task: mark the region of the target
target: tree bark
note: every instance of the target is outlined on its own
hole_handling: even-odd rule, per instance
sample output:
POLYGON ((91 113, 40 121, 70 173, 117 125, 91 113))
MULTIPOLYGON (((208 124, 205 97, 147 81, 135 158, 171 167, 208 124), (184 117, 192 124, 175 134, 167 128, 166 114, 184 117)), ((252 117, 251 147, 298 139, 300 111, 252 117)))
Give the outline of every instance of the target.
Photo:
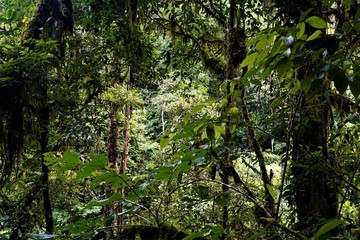
POLYGON ((335 164, 329 156, 328 151, 329 113, 330 105, 325 98, 324 94, 327 89, 314 89, 311 93, 305 94, 301 107, 299 122, 295 128, 293 138, 293 162, 292 166, 293 180, 293 188, 297 212, 301 228, 306 228, 313 224, 322 218, 328 219, 337 217, 338 203, 338 192, 337 187, 338 183, 333 179, 335 179, 326 167, 335 164))
MULTIPOLYGON (((318 220, 324 218, 328 219, 337 217, 338 201, 338 184, 332 174, 326 166, 335 165, 334 160, 329 156, 328 149, 329 134, 330 104, 325 96, 326 92, 330 91, 330 87, 329 83, 324 82, 319 86, 314 86, 307 92, 302 92, 302 99, 297 110, 297 116, 294 120, 294 124, 292 138, 293 143, 291 171, 292 175, 292 187, 298 219, 297 229, 305 229, 314 226, 318 220)), ((322 17, 326 17, 322 7, 322 1, 316 0, 315 1, 293 2, 288 4, 280 1, 274 1, 279 10, 278 16, 282 16, 283 26, 292 26, 298 23, 299 16, 305 11, 312 8, 311 15, 322 17)), ((303 64, 296 70, 295 77, 301 81, 309 77, 309 73, 313 72, 318 62, 312 60, 312 56, 309 55, 304 58, 303 64)), ((315 30, 311 26, 306 26, 306 33, 309 37, 315 30)))
MULTIPOLYGON (((112 169, 118 169, 118 163, 119 153, 118 148, 119 126, 118 117, 117 117, 119 109, 118 104, 111 102, 109 105, 109 115, 110 123, 108 136, 107 141, 107 165, 112 169)), ((113 220, 111 215, 115 214, 116 204, 113 204, 105 206, 105 215, 109 220, 105 223, 106 227, 112 227, 110 234, 110 238, 114 238, 116 234, 115 228, 118 224, 116 215, 113 220)), ((114 191, 111 186, 106 186, 105 192, 108 199, 112 195, 114 191)), ((118 81, 114 81, 112 85, 116 85, 118 81)))
POLYGON ((46 232, 49 234, 53 233, 54 227, 53 215, 52 210, 51 202, 49 194, 49 171, 45 161, 44 153, 48 152, 47 146, 48 148, 49 124, 49 107, 47 102, 48 100, 48 93, 46 83, 42 83, 40 87, 40 91, 42 98, 42 105, 39 113, 40 133, 41 156, 42 178, 42 187, 43 197, 44 211, 46 226, 46 232))

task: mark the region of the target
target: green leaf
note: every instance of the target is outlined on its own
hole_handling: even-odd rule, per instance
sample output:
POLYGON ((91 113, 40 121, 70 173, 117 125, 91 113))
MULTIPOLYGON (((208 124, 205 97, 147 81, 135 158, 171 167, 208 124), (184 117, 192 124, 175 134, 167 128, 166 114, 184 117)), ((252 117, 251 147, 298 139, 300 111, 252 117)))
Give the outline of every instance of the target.
POLYGON ((265 34, 262 36, 261 37, 255 47, 258 50, 260 50, 265 47, 268 46, 273 43, 274 39, 275 33, 271 33, 273 34, 265 34))
POLYGON ((321 30, 319 30, 315 31, 311 36, 310 35, 306 41, 310 41, 315 39, 319 37, 322 33, 321 30))
POLYGON ((270 194, 273 199, 276 199, 276 195, 273 187, 268 184, 266 184, 266 186, 270 194))
POLYGON ((313 80, 313 76, 307 76, 306 78, 301 81, 301 89, 306 93, 310 90, 313 80))
POLYGON ((239 108, 237 107, 230 107, 232 108, 228 109, 227 113, 230 115, 238 115, 239 113, 239 108))
POLYGON ((169 136, 162 136, 160 139, 160 148, 163 149, 168 145, 171 139, 169 136))
POLYGON ((257 57, 257 63, 260 63, 267 55, 268 57, 268 54, 270 50, 270 48, 266 48, 262 50, 257 57))
POLYGON ((256 51, 255 53, 253 53, 247 56, 243 61, 241 65, 241 69, 242 68, 249 65, 253 65, 255 62, 257 58, 258 54, 256 51))
POLYGON ((349 84, 349 82, 348 78, 345 73, 344 70, 338 67, 334 67, 329 70, 328 77, 330 80, 334 81, 336 89, 338 90, 340 94, 343 94, 346 90, 349 84))
POLYGON ((297 36, 296 34, 297 39, 299 39, 304 35, 305 31, 306 24, 304 22, 300 22, 298 25, 299 31, 297 32, 297 36))
POLYGON ((263 239, 264 236, 270 232, 266 231, 262 231, 257 233, 256 233, 251 236, 248 238, 247 239, 247 240, 262 239, 263 239))
POLYGON ((306 21, 311 26, 318 29, 323 29, 327 27, 327 23, 319 17, 315 16, 311 16, 313 17, 309 17, 306 21))
POLYGON ((105 183, 111 186, 115 189, 125 186, 126 186, 127 176, 123 174, 119 175, 116 174, 112 172, 107 172, 99 175, 91 182, 90 186, 91 188, 95 188, 101 186, 101 184, 105 183))
POLYGON ((116 202, 118 202, 123 199, 123 198, 119 192, 114 192, 110 197, 110 198, 105 199, 97 201, 99 202, 101 206, 110 205, 116 202))
POLYGON ((219 194, 218 194, 214 200, 217 205, 222 206, 226 206, 228 204, 229 200, 229 196, 230 192, 223 192, 219 194))
POLYGON ((195 132, 194 134, 194 124, 189 124, 185 126, 184 125, 183 131, 180 133, 179 133, 172 137, 172 140, 175 141, 181 139, 190 137, 194 136, 195 132))
POLYGON ((300 22, 302 22, 308 15, 313 9, 314 8, 310 8, 307 10, 300 16, 299 21, 300 22))
POLYGON ((80 163, 79 158, 79 154, 71 150, 67 150, 64 154, 61 160, 68 163, 72 163, 76 164, 76 165, 80 163))
POLYGON ((69 150, 67 150, 59 161, 65 163, 57 170, 57 174, 59 178, 63 179, 63 178, 62 174, 66 171, 75 169, 77 166, 81 164, 81 162, 79 159, 79 154, 73 151, 69 150))
POLYGON ((170 178, 172 174, 171 175, 172 169, 172 167, 170 166, 161 166, 157 169, 153 171, 155 172, 154 179, 161 181, 167 182, 170 178))
POLYGON ((204 104, 200 104, 198 105, 193 107, 192 112, 194 114, 198 113, 199 111, 203 109, 206 105, 204 104))
POLYGON ((284 60, 282 60, 280 65, 277 67, 278 77, 281 78, 285 75, 283 74, 285 74, 291 70, 293 65, 293 61, 292 60, 288 58, 284 58, 284 60))
POLYGON ((214 125, 215 137, 215 139, 218 139, 222 133, 223 136, 225 133, 225 131, 223 127, 219 125, 214 125))
POLYGON ((207 150, 205 149, 195 149, 185 153, 182 157, 182 161, 187 162, 194 160, 198 158, 205 157, 207 150))
POLYGON ((104 154, 98 154, 96 155, 91 155, 91 161, 87 163, 85 163, 82 169, 82 171, 77 173, 77 180, 83 179, 87 177, 92 173, 100 169, 105 167, 106 161, 106 155, 104 154))
POLYGON ((52 165, 59 161, 59 157, 56 156, 56 152, 47 152, 49 153, 45 153, 44 156, 45 163, 47 166, 51 166, 52 165))
POLYGON ((336 228, 336 227, 345 223, 343 220, 336 219, 332 219, 334 220, 331 220, 320 228, 314 236, 313 238, 316 239, 323 235, 324 234, 336 228))
POLYGON ((274 108, 279 105, 279 104, 283 99, 285 97, 282 96, 277 97, 270 105, 270 108, 274 108))
POLYGON ((206 229, 201 230, 200 232, 196 232, 188 235, 187 237, 183 238, 183 240, 193 240, 193 239, 201 237, 207 235, 207 233, 208 233, 212 230, 210 230, 206 228, 206 229))

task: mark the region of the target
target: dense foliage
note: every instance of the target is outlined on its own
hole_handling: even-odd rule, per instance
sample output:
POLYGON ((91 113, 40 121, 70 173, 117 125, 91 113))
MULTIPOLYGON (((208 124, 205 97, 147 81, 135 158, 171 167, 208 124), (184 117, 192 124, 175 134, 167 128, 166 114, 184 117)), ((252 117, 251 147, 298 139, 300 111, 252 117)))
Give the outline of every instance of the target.
POLYGON ((0 239, 265 239, 360 239, 359 111, 360 79, 360 4, 358 0, 255 1, 151 0, 0 0, 0 239))

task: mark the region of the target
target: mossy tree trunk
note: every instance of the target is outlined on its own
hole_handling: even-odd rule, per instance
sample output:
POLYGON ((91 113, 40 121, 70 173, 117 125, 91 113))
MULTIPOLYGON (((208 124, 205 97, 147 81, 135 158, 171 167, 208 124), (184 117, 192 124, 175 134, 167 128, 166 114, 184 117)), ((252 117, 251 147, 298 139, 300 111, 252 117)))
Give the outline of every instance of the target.
MULTIPOLYGON (((49 191, 49 170, 45 162, 44 154, 49 151, 48 147, 50 116, 48 89, 48 79, 49 65, 43 64, 36 74, 29 76, 29 81, 24 81, 22 85, 14 89, 15 95, 14 101, 17 112, 16 129, 15 134, 19 141, 15 145, 7 143, 6 146, 9 150, 8 159, 12 164, 8 165, 12 167, 15 154, 21 151, 24 136, 31 131, 38 131, 37 140, 40 148, 38 153, 40 157, 42 173, 41 181, 26 196, 24 209, 17 216, 21 221, 16 222, 13 228, 13 232, 9 239, 22 239, 26 230, 29 219, 29 215, 26 210, 36 198, 36 194, 41 190, 43 194, 43 204, 45 219, 45 228, 47 233, 51 234, 54 229, 54 223, 49 191), (37 130, 31 129, 24 129, 22 120, 24 114, 22 110, 26 103, 19 101, 25 96, 30 97, 38 96, 35 111, 30 113, 33 117, 37 119, 37 130)), ((73 22, 72 13, 73 15, 72 2, 69 0, 45 0, 38 4, 36 12, 23 33, 22 44, 30 49, 35 49, 36 43, 27 40, 50 40, 48 39, 56 40, 59 44, 58 54, 57 56, 60 62, 65 50, 63 47, 63 36, 66 31, 72 32, 73 28, 73 22)), ((14 136, 10 135, 6 141, 13 141, 14 136)), ((13 169, 9 169, 9 175, 13 169)))
MULTIPOLYGON (((320 63, 316 60, 313 60, 311 55, 307 55, 302 61, 302 63, 295 71, 294 77, 301 81, 305 81, 311 78, 314 82, 309 91, 304 91, 297 96, 299 98, 299 104, 296 110, 296 114, 292 136, 293 142, 291 170, 292 183, 291 188, 294 196, 295 204, 298 220, 297 229, 303 230, 313 226, 320 219, 328 219, 337 217, 338 205, 338 184, 330 166, 336 165, 334 158, 330 156, 328 148, 329 143, 330 117, 331 106, 326 96, 331 90, 328 80, 320 82, 310 75, 316 71, 316 66, 320 63)), ((282 16, 282 22, 284 27, 293 26, 298 23, 302 13, 308 9, 312 9, 309 16, 317 16, 321 18, 327 18, 323 5, 323 1, 317 0, 313 1, 291 2, 277 0, 273 1, 279 10, 278 16, 282 16)), ((309 36, 318 30, 307 24, 305 33, 309 36)), ((320 46, 318 50, 329 47, 330 46, 320 46)), ((326 34, 324 30, 322 34, 326 34)))

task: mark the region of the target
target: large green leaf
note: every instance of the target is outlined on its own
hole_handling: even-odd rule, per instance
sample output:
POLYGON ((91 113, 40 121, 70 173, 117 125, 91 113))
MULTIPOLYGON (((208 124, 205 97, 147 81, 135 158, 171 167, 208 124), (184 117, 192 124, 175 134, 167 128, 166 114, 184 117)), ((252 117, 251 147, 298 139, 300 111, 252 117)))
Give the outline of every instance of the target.
POLYGON ((172 176, 172 174, 173 166, 167 165, 169 166, 160 166, 158 169, 154 170, 154 179, 161 181, 167 182, 172 176))
POLYGON ((274 189, 271 185, 267 184, 266 185, 266 186, 270 194, 273 199, 276 199, 276 194, 274 189))
POLYGON ((201 230, 201 231, 189 234, 188 236, 183 239, 184 240, 190 240, 204 236, 209 234, 211 230, 210 230, 206 228, 206 229, 201 230))
POLYGON ((165 136, 161 136, 160 139, 160 144, 159 142, 161 149, 164 149, 169 143, 171 139, 171 137, 167 135, 163 135, 165 136))
POLYGON ((63 164, 57 171, 57 173, 58 177, 63 179, 63 173, 69 170, 73 170, 78 166, 82 163, 81 162, 79 159, 79 154, 73 151, 69 150, 67 150, 59 161, 60 162, 64 163, 63 164))
POLYGON ((336 228, 336 227, 345 223, 344 220, 334 219, 328 222, 319 229, 312 239, 317 239, 321 236, 330 231, 336 228))
POLYGON ((106 161, 106 155, 104 154, 99 154, 95 155, 91 155, 91 161, 87 163, 84 164, 81 171, 77 173, 77 179, 83 179, 87 177, 92 173, 100 169, 105 167, 106 161))
POLYGON ((304 35, 305 31, 306 24, 304 22, 300 22, 298 25, 299 30, 298 31, 296 35, 297 39, 299 39, 304 35))
POLYGON ((106 173, 102 173, 95 177, 95 179, 91 182, 90 186, 91 188, 95 188, 100 186, 104 183, 105 183, 110 186, 111 186, 115 189, 117 189, 121 187, 127 186, 126 182, 128 177, 125 175, 124 174, 118 175, 113 172, 104 172, 106 173))
POLYGON ((312 35, 310 35, 306 41, 310 41, 315 39, 319 37, 321 34, 322 33, 321 30, 319 30, 315 31, 312 35))
POLYGON ((241 68, 245 67, 246 66, 253 65, 255 62, 257 58, 258 54, 258 52, 254 52, 256 53, 253 53, 247 56, 241 64, 241 68))
POLYGON ((327 23, 322 19, 321 18, 316 16, 311 16, 313 17, 309 17, 306 21, 309 25, 315 28, 319 29, 323 29, 327 27, 327 23))

